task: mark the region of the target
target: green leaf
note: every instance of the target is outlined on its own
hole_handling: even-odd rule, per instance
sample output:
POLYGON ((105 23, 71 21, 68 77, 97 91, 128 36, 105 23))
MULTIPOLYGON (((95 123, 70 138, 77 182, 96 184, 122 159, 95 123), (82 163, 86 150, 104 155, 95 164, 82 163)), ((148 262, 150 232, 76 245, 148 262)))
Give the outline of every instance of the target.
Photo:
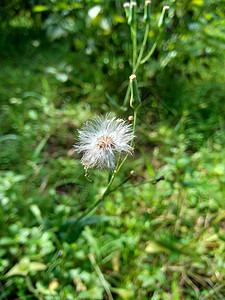
POLYGON ((170 253, 171 251, 170 249, 166 248, 166 247, 159 244, 158 242, 154 241, 150 241, 145 249, 146 252, 151 253, 157 253, 161 252, 170 253))
POLYGON ((41 271, 46 269, 47 268, 46 265, 43 264, 38 262, 31 262, 29 265, 29 271, 32 272, 41 271))
POLYGON ((112 291, 117 294, 123 299, 132 299, 134 295, 133 291, 131 290, 120 288, 111 288, 112 291))
POLYGON ((178 274, 176 273, 175 272, 173 276, 172 287, 171 285, 172 292, 173 300, 180 300, 179 292, 179 288, 177 280, 178 274))
POLYGON ((41 212, 38 206, 39 205, 34 204, 30 206, 30 208, 31 212, 32 212, 39 223, 39 224, 43 224, 43 220, 41 214, 41 212))
POLYGON ((15 264, 5 276, 6 278, 17 275, 22 276, 27 276, 29 272, 34 272, 41 271, 46 269, 46 265, 43 264, 38 262, 30 262, 29 258, 28 257, 24 257, 19 263, 15 264))
POLYGON ((107 98, 113 106, 120 110, 127 110, 125 109, 118 104, 114 99, 112 99, 108 93, 105 93, 105 94, 107 98))
POLYGON ((25 257, 19 262, 20 263, 15 264, 5 276, 6 278, 12 276, 16 275, 25 276, 28 274, 29 270, 29 265, 30 261, 29 258, 25 257))
POLYGON ((43 138, 36 148, 31 158, 31 160, 36 160, 40 154, 42 150, 47 142, 49 138, 49 135, 47 135, 47 136, 43 138))
POLYGON ((76 241, 86 225, 91 225, 109 221, 110 219, 111 221, 112 217, 104 216, 84 216, 84 217, 72 219, 62 223, 62 224, 59 231, 60 231, 60 236, 66 240, 67 242, 71 243, 76 241))
POLYGON ((0 142, 3 142, 7 140, 15 140, 20 139, 20 137, 16 135, 12 134, 8 134, 0 137, 0 142))
POLYGON ((2 237, 0 240, 0 246, 8 245, 12 245, 15 244, 15 240, 13 238, 7 237, 2 237))

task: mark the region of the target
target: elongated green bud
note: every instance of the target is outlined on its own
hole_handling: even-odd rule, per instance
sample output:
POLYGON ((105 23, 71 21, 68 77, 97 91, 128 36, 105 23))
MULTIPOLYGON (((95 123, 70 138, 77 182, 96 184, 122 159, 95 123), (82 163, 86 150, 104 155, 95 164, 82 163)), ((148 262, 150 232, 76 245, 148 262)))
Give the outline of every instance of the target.
POLYGON ((144 13, 144 17, 143 18, 146 23, 150 23, 151 17, 150 6, 151 8, 151 2, 152 1, 149 0, 145 1, 144 13))
POLYGON ((131 95, 130 102, 130 106, 135 110, 136 110, 140 107, 141 103, 141 101, 138 90, 138 86, 136 78, 136 76, 137 75, 133 74, 128 78, 130 79, 131 95))
POLYGON ((165 25, 165 21, 166 13, 165 15, 166 11, 170 10, 169 9, 169 7, 168 5, 164 6, 161 14, 161 15, 158 25, 159 29, 160 28, 165 25))
POLYGON ((135 2, 131 2, 130 5, 130 13, 128 21, 128 24, 132 24, 136 22, 136 7, 137 3, 135 2))
POLYGON ((130 13, 130 3, 129 2, 125 2, 123 5, 125 12, 127 20, 129 19, 130 13))

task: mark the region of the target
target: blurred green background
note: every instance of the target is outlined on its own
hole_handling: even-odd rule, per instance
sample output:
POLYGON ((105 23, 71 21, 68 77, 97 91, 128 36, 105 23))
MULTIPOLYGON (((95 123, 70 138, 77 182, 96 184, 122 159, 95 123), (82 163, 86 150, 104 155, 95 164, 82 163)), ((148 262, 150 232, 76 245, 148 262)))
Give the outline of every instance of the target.
MULTIPOLYGON (((225 299, 225 236, 224 232, 225 220, 224 198, 225 194, 225 107, 224 103, 225 87, 225 1, 182 0, 152 1, 152 20, 147 49, 151 47, 156 37, 157 24, 163 5, 170 6, 165 28, 153 56, 147 63, 138 69, 137 76, 142 102, 138 120, 134 154, 124 166, 116 180, 117 184, 126 177, 133 168, 138 175, 109 196, 97 213, 82 230, 73 226, 74 219, 99 198, 107 183, 107 172, 91 170, 90 182, 84 176, 84 171, 79 161, 80 156, 73 151, 77 130, 87 120, 96 115, 112 112, 118 117, 127 118, 132 112, 131 108, 121 109, 131 73, 132 52, 129 27, 126 22, 122 1, 18 0, 2 0, 0 11, 0 109, 0 267, 0 299, 225 299), (150 181, 163 175, 166 179, 154 185, 150 181)), ((142 21, 144 1, 138 1, 138 46, 142 41, 145 26, 142 21)))

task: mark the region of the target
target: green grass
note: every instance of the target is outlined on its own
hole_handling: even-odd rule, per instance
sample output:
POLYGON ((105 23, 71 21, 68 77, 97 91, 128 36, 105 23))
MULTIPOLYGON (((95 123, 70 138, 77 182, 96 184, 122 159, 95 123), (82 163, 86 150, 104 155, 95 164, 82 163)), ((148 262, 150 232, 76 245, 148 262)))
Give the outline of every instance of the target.
MULTIPOLYGON (((225 249, 224 222, 225 214, 224 205, 225 187, 224 115, 219 116, 223 105, 218 101, 222 96, 222 74, 216 62, 218 73, 214 78, 214 85, 207 86, 211 76, 190 82, 184 76, 180 78, 181 85, 177 84, 177 89, 168 89, 178 79, 170 74, 171 70, 161 71, 156 77, 158 82, 153 85, 152 95, 148 96, 148 90, 143 87, 142 96, 145 100, 141 109, 138 121, 135 153, 125 165, 115 183, 119 183, 133 169, 138 175, 109 196, 95 216, 79 235, 79 230, 65 222, 71 222, 100 197, 107 183, 107 173, 91 170, 89 180, 84 177, 84 171, 73 149, 78 128, 95 113, 105 113, 116 108, 111 105, 105 95, 106 87, 112 85, 101 69, 96 71, 97 81, 93 76, 96 66, 89 65, 90 58, 86 55, 80 62, 80 54, 72 51, 66 43, 47 43, 37 48, 31 45, 33 39, 28 39, 25 45, 27 55, 7 57, 1 62, 0 78, 1 110, 0 161, 1 165, 0 190, 1 199, 0 220, 0 299, 110 299, 110 294, 115 299, 224 299, 225 249), (150 181, 164 175, 166 179, 154 184, 150 181), (184 102, 192 95, 190 102, 184 102)), ((122 115, 128 118, 130 110, 122 115)))

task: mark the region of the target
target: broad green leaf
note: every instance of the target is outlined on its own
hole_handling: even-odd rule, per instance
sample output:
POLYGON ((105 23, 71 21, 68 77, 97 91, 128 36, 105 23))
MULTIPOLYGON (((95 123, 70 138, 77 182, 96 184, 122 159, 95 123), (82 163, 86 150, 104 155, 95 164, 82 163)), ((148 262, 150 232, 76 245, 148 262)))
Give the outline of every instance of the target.
POLYGON ((25 276, 29 273, 29 266, 30 262, 29 258, 25 257, 24 257, 19 263, 15 264, 5 276, 6 278, 12 276, 16 275, 25 276))
POLYGON ((29 272, 33 272, 45 270, 47 268, 46 265, 43 264, 38 262, 31 262, 29 265, 29 272))
POLYGON ((151 253, 157 253, 161 252, 170 253, 171 251, 170 249, 166 248, 167 247, 161 245, 157 242, 153 241, 150 241, 145 249, 146 252, 151 253))
POLYGON ((28 257, 24 257, 19 263, 15 264, 5 276, 6 278, 17 275, 22 276, 27 276, 30 272, 34 272, 41 271, 46 269, 46 265, 43 264, 38 262, 30 262, 30 260, 28 257))
POLYGON ((121 288, 111 288, 112 291, 118 295, 123 299, 133 299, 134 294, 132 290, 125 289, 121 288))
POLYGON ((0 246, 8 245, 12 245, 15 244, 15 240, 13 238, 7 237, 2 237, 0 240, 0 246))

